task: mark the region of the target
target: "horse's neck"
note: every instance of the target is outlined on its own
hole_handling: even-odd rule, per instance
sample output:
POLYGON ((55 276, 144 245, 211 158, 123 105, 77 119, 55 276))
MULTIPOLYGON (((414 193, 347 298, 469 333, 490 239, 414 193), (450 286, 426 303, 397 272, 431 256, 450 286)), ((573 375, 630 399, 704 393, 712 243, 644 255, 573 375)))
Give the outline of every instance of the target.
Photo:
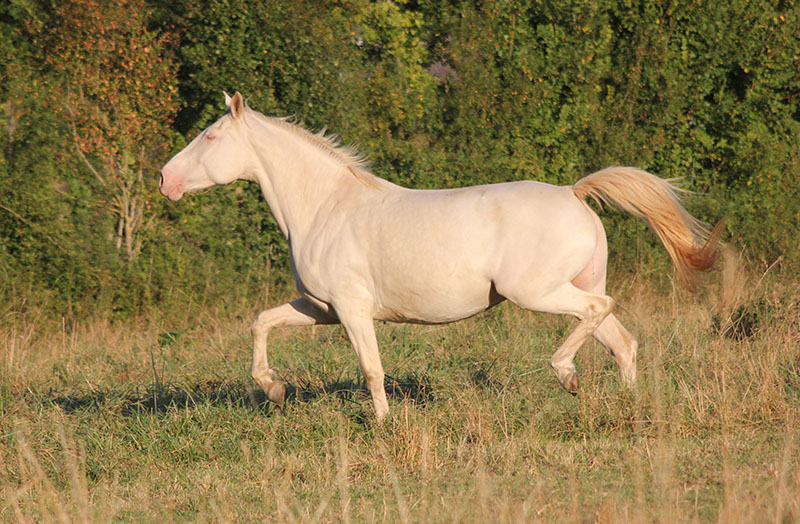
POLYGON ((347 198, 357 198, 358 194, 370 188, 347 171, 348 167, 336 158, 307 141, 290 130, 277 126, 270 126, 269 136, 254 137, 254 148, 259 158, 261 168, 257 178, 263 193, 284 235, 301 236, 309 228, 320 212, 331 207, 339 200, 347 198))

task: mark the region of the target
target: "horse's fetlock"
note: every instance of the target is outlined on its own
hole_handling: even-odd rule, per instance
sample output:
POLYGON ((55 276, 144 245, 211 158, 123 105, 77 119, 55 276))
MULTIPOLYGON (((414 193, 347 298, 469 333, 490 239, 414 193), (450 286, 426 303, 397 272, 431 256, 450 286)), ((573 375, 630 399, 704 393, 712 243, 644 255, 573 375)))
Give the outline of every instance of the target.
POLYGON ((267 393, 270 386, 275 382, 276 382, 274 372, 270 369, 260 369, 258 370, 254 370, 250 373, 253 378, 266 393, 267 393))
POLYGON ((372 387, 376 385, 382 386, 384 384, 385 374, 381 371, 370 371, 364 373, 368 386, 372 387))
POLYGON ((367 375, 367 379, 368 381, 373 382, 383 383, 385 378, 385 374, 382 372, 372 372, 367 375))

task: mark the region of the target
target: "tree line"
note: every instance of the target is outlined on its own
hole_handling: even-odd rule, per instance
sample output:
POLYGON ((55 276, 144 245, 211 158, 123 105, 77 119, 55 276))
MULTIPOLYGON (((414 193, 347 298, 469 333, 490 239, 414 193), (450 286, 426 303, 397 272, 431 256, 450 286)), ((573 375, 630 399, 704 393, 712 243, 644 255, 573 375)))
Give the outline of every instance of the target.
MULTIPOLYGON (((665 0, 511 1, 369 1, 121 0, 11 1, 0 6, 0 195, 0 293, 7 297, 38 296, 65 310, 107 309, 122 314, 184 300, 212 300, 234 291, 246 297, 270 283, 289 283, 285 246, 257 187, 243 183, 169 204, 156 191, 159 166, 223 113, 222 92, 240 90, 253 108, 273 116, 294 116, 312 130, 326 128, 368 156, 373 173, 403 185, 422 189, 528 179, 568 185, 587 173, 612 165, 634 165, 664 177, 682 177, 685 188, 706 195, 688 198, 691 211, 710 222, 726 218, 726 238, 756 263, 798 265, 800 249, 800 7, 789 1, 673 2, 665 0)), ((604 216, 615 263, 668 267, 663 257, 649 254, 656 242, 643 225, 608 211, 604 216)))

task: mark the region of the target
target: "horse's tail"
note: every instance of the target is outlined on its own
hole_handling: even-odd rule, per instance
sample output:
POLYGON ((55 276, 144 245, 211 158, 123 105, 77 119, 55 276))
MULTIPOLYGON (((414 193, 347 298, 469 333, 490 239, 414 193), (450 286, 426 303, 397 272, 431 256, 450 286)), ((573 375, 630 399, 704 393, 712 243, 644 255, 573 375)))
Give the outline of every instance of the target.
POLYGON ((681 190, 668 181, 636 168, 624 167, 610 167, 591 174, 576 182, 572 188, 575 195, 582 200, 589 195, 597 201, 613 203, 621 209, 646 221, 659 237, 676 266, 680 278, 689 288, 693 288, 698 278, 698 272, 707 271, 713 268, 719 255, 719 238, 722 231, 722 222, 718 223, 710 233, 704 225, 688 213, 682 204, 678 194, 681 190))

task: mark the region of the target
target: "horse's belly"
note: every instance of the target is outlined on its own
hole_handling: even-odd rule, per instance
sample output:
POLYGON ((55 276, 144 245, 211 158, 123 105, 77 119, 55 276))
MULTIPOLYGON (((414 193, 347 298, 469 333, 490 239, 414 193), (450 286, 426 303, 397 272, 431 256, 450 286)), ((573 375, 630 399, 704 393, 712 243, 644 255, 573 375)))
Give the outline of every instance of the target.
POLYGON ((404 283, 412 285, 385 286, 380 291, 377 302, 376 319, 398 322, 408 322, 428 324, 448 323, 467 318, 481 312, 503 300, 496 293, 491 282, 482 278, 461 278, 443 278, 434 280, 427 285, 415 286, 413 278, 404 283))

